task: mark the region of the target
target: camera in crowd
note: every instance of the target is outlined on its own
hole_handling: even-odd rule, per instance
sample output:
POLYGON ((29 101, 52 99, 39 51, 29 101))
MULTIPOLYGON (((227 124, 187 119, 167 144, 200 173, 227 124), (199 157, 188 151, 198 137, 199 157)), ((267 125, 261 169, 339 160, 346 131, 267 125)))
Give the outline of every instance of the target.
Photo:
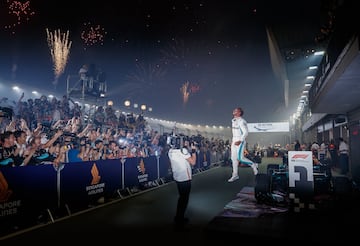
POLYGON ((170 135, 168 136, 167 137, 167 144, 172 148, 179 149, 183 147, 184 146, 183 142, 184 144, 184 136, 170 135))
POLYGON ((171 146, 172 148, 179 149, 185 146, 185 142, 188 142, 189 146, 195 146, 198 148, 202 147, 201 146, 201 137, 199 136, 192 136, 190 137, 182 135, 170 135, 168 136, 167 137, 167 144, 171 146))
POLYGON ((42 128, 42 132, 46 134, 49 139, 52 138, 55 134, 57 130, 56 129, 52 129, 51 127, 51 123, 49 122, 42 122, 41 124, 42 128))

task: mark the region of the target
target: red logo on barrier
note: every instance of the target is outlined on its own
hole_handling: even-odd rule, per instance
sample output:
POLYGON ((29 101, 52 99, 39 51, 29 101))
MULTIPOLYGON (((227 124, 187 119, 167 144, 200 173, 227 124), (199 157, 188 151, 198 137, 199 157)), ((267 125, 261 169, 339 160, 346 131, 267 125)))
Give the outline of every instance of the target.
POLYGON ((297 154, 293 156, 292 159, 305 159, 310 155, 306 154, 297 154))
POLYGON ((7 181, 3 175, 1 171, 0 174, 0 202, 6 202, 12 193, 12 190, 9 189, 7 181))

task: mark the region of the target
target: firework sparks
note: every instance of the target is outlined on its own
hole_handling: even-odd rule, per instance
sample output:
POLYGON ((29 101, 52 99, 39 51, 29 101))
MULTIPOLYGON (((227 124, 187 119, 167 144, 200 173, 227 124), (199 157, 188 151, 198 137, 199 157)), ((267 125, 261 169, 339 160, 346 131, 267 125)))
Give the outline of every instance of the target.
POLYGON ((174 39, 174 44, 169 45, 160 51, 163 55, 162 60, 165 64, 185 64, 187 63, 187 59, 189 55, 189 50, 185 45, 184 41, 182 40, 178 41, 177 39, 174 39))
POLYGON ((189 86, 190 83, 189 82, 185 82, 180 88, 180 91, 183 97, 183 102, 185 105, 188 101, 190 95, 189 86))
MULTIPOLYGON (((144 98, 151 97, 150 91, 157 90, 161 90, 165 83, 164 77, 167 72, 164 66, 160 66, 159 64, 155 64, 150 62, 140 62, 136 61, 135 70, 126 75, 126 78, 124 82, 121 86, 121 93, 126 92, 127 95, 134 96, 140 96, 144 98)), ((111 93, 115 93, 113 90, 111 93)))
POLYGON ((53 65, 55 78, 54 82, 53 82, 56 87, 58 79, 61 75, 62 75, 64 71, 69 58, 70 50, 72 42, 70 41, 69 40, 69 30, 65 33, 61 33, 60 29, 52 33, 47 29, 46 28, 48 45, 50 49, 51 55, 53 61, 53 65))
POLYGON ((208 54, 203 51, 207 49, 207 45, 201 42, 193 42, 189 43, 189 41, 181 40, 183 39, 177 40, 175 37, 172 42, 160 50, 162 56, 161 60, 164 64, 173 65, 186 70, 197 69, 199 68, 201 63, 208 54))
POLYGON ((30 20, 31 16, 35 15, 35 12, 31 10, 30 5, 30 1, 27 1, 23 3, 19 1, 11 0, 7 0, 8 7, 8 11, 9 15, 15 17, 13 23, 5 26, 5 29, 11 30, 14 35, 15 31, 15 28, 19 25, 20 25, 24 22, 30 20))
POLYGON ((84 23, 84 29, 81 33, 81 38, 86 46, 92 46, 99 43, 101 45, 103 45, 104 39, 104 38, 107 33, 104 28, 99 25, 92 26, 91 23, 84 23))
POLYGON ((180 87, 180 91, 183 97, 183 102, 185 105, 188 101, 191 94, 194 94, 200 91, 200 86, 196 84, 192 84, 188 81, 187 81, 180 87))
POLYGON ((129 74, 127 77, 128 80, 133 82, 142 84, 144 86, 153 86, 163 79, 163 78, 166 74, 166 71, 163 66, 161 66, 158 64, 148 63, 146 64, 141 62, 137 62, 136 65, 136 71, 129 74))
POLYGON ((190 92, 193 93, 191 94, 196 93, 200 91, 200 85, 195 84, 191 84, 190 87, 190 92))

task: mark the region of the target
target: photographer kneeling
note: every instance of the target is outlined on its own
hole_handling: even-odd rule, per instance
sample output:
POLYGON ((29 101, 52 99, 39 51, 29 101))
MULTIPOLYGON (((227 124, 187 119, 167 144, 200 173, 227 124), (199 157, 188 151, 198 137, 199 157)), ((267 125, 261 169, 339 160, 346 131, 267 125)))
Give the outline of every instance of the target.
POLYGON ((193 143, 191 146, 191 154, 188 150, 183 144, 183 137, 172 136, 168 138, 168 144, 172 147, 169 150, 168 155, 170 160, 173 177, 177 185, 179 195, 177 204, 176 213, 174 220, 176 226, 181 227, 188 223, 188 219, 185 216, 185 212, 188 205, 191 188, 192 170, 192 166, 196 164, 196 147, 193 143))

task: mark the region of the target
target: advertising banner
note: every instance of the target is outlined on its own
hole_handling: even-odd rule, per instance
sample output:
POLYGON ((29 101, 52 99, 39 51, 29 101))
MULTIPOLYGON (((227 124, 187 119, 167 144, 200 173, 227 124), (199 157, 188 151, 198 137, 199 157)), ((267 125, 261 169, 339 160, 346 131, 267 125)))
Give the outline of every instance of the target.
POLYGON ((124 178, 125 176, 125 187, 132 187, 147 183, 147 182, 156 180, 157 178, 158 173, 157 168, 157 160, 155 156, 145 157, 147 158, 138 157, 130 158, 126 159, 124 171, 125 173, 124 178))
POLYGON ((54 166, 49 164, 50 165, 10 167, 0 168, 0 224, 8 226, 12 223, 19 223, 18 219, 21 219, 21 223, 35 223, 38 217, 43 214, 48 209, 56 208, 57 204, 57 192, 56 188, 57 172, 54 168, 54 166))
POLYGON ((249 133, 268 132, 289 132, 290 127, 289 126, 289 122, 269 122, 267 123, 248 123, 248 127, 249 133))
POLYGON ((61 170, 59 191, 60 193, 60 200, 62 205, 67 204, 71 210, 83 209, 96 202, 102 197, 106 198, 113 195, 119 187, 121 187, 122 180, 121 175, 121 163, 119 159, 114 160, 105 160, 69 163, 65 164, 61 170))

